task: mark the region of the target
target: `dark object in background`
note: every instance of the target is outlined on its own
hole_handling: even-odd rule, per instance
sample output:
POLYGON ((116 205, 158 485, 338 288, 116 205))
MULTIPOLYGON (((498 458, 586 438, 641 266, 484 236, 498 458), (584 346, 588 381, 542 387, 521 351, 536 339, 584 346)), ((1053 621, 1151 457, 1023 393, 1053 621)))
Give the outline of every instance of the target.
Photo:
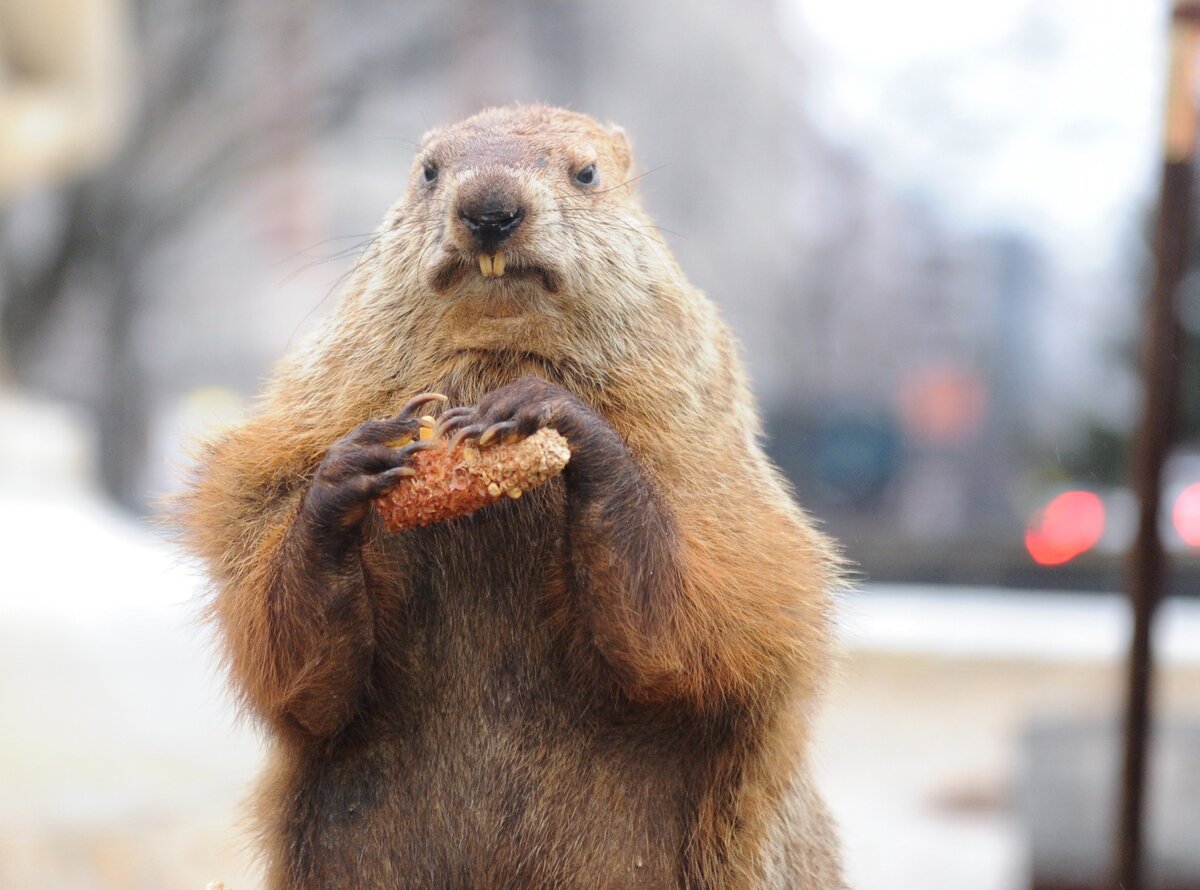
POLYGON ((1132 484, 1139 501, 1139 526, 1130 550, 1128 592, 1134 619, 1128 659, 1120 806, 1118 814, 1112 887, 1128 890, 1143 890, 1143 830, 1148 747, 1150 743, 1152 716, 1151 698, 1154 657, 1151 630, 1168 571, 1168 559, 1159 533, 1164 465, 1176 435, 1183 340, 1177 312, 1177 296, 1190 264, 1189 253, 1194 218, 1193 177, 1197 130, 1195 75, 1195 56, 1200 47, 1200 4, 1192 0, 1177 0, 1172 23, 1165 148, 1154 250, 1155 277, 1147 302, 1141 353, 1144 401, 1131 467, 1132 484))
MULTIPOLYGON (((1030 887, 1034 890, 1102 890, 1108 886, 1111 869, 1111 842, 1117 802, 1118 722, 1043 719, 1032 722, 1022 742, 1021 804, 1030 858, 1030 887)), ((1200 740, 1200 721, 1168 723, 1158 728, 1153 739, 1151 766, 1148 778, 1143 890, 1194 890, 1200 886, 1200 740)))

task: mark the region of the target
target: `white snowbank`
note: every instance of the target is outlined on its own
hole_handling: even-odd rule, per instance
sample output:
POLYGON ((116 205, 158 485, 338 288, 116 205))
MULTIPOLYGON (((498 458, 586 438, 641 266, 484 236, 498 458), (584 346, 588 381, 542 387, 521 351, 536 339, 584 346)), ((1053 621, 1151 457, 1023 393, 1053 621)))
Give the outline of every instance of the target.
MULTIPOLYGON (((847 595, 840 613, 842 641, 851 649, 936 654, 952 657, 1107 661, 1125 657, 1132 621, 1125 597, 1109 593, 1055 593, 997 588, 878 584, 847 595)), ((1156 615, 1154 634, 1156 657, 1165 663, 1200 665, 1200 600, 1166 599, 1156 615)))

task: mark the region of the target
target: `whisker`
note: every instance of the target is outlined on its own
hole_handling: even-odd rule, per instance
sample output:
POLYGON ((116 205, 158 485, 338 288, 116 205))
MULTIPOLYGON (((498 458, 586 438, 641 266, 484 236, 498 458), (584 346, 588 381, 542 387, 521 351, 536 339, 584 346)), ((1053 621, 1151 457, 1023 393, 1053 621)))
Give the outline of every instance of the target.
MULTIPOLYGON (((686 240, 687 236, 653 224, 642 226, 601 216, 594 217, 587 220, 593 229, 606 229, 612 231, 628 231, 651 240, 654 240, 646 229, 650 229, 674 235, 686 240)), ((568 225, 568 220, 564 219, 557 223, 563 227, 569 227, 572 231, 576 231, 577 227, 573 225, 568 225)), ((561 214, 566 218, 570 214, 561 214)), ((581 215, 575 218, 583 218, 581 215)))
POLYGON ((604 194, 614 191, 632 184, 652 174, 660 171, 669 166, 669 163, 664 163, 654 168, 647 170, 636 176, 627 179, 618 184, 605 189, 590 191, 583 193, 572 193, 564 191, 559 191, 560 197, 585 201, 592 195, 604 194))
POLYGON ((353 239, 363 239, 377 236, 376 232, 362 233, 330 237, 317 242, 294 252, 271 263, 270 267, 273 268, 290 261, 300 256, 306 255, 311 251, 315 249, 331 243, 353 239))
POLYGON ((363 254, 381 236, 377 234, 365 240, 332 254, 309 261, 287 275, 279 282, 279 286, 286 285, 306 271, 317 266, 352 255, 356 252, 363 254))
POLYGON ((338 289, 360 268, 363 258, 370 249, 379 239, 383 233, 378 233, 367 241, 361 251, 357 260, 347 269, 341 273, 321 298, 299 321, 289 336, 286 346, 289 350, 297 333, 315 312, 323 306, 332 294, 338 289))
POLYGON ((285 348, 289 350, 296 335, 313 314, 326 302, 333 293, 335 289, 339 288, 356 270, 357 265, 343 272, 334 282, 322 297, 300 320, 290 334, 285 348))
POLYGON ((384 137, 380 136, 367 140, 368 144, 382 142, 397 142, 411 147, 415 150, 420 148, 420 142, 401 137, 384 137))

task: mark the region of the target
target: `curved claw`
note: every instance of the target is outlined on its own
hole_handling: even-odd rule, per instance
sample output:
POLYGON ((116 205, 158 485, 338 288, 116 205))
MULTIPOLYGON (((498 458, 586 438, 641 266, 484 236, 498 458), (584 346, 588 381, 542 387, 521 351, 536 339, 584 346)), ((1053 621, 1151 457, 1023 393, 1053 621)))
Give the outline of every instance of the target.
POLYGON ((448 451, 453 452, 465 438, 477 436, 485 429, 481 424, 474 424, 461 428, 449 442, 448 451))
POLYGON ((448 401, 448 397, 442 394, 434 392, 424 392, 415 396, 406 403, 399 413, 403 417, 408 417, 416 412, 422 406, 432 402, 444 402, 448 401))
POLYGON ((411 435, 419 429, 419 425, 414 419, 401 416, 395 416, 390 418, 367 421, 357 429, 348 434, 342 441, 362 445, 371 445, 382 444, 406 435, 411 435))
POLYGON ((433 440, 419 440, 395 449, 399 458, 405 460, 412 455, 418 452, 437 448, 441 447, 442 442, 433 440))
POLYGON ((453 431, 460 425, 468 420, 474 413, 474 408, 464 408, 452 409, 442 414, 439 418, 438 424, 434 431, 435 437, 440 438, 453 431))
POLYGON ((517 423, 514 421, 502 421, 491 425, 485 430, 479 438, 478 445, 482 448, 487 447, 495 441, 498 436, 502 439, 509 433, 517 429, 517 423))
POLYGON ((403 479, 412 477, 416 475, 416 470, 407 466, 393 468, 364 479, 363 483, 364 491, 374 498, 382 497, 399 484, 403 479))

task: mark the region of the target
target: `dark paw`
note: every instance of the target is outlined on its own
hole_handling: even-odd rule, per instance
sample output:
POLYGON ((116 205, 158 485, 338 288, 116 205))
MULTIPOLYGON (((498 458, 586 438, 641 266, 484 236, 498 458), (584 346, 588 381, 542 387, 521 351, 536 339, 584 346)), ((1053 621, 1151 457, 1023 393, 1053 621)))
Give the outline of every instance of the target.
POLYGON ((435 444, 428 441, 419 441, 399 447, 390 447, 388 442, 417 434, 421 424, 420 409, 433 402, 445 401, 445 397, 435 393, 422 393, 408 402, 399 414, 391 418, 367 421, 333 444, 318 467, 305 499, 302 515, 315 532, 353 529, 361 524, 370 502, 396 485, 402 479, 415 473, 408 464, 412 454, 435 444))
POLYGON ((572 456, 564 472, 569 487, 591 482, 601 486, 626 465, 630 456, 622 438, 608 422, 590 406, 562 387, 536 377, 523 377, 484 396, 476 406, 454 408, 442 413, 436 433, 440 436, 451 436, 452 447, 464 441, 473 441, 480 449, 520 440, 546 427, 553 428, 567 439, 572 456))
POLYGON ((452 448, 464 440, 474 440, 478 447, 485 448, 495 444, 514 442, 527 437, 545 427, 554 427, 571 441, 573 435, 590 425, 605 423, 594 411, 565 389, 536 377, 523 377, 488 394, 475 406, 454 408, 443 413, 436 431, 438 436, 451 436, 452 448))

